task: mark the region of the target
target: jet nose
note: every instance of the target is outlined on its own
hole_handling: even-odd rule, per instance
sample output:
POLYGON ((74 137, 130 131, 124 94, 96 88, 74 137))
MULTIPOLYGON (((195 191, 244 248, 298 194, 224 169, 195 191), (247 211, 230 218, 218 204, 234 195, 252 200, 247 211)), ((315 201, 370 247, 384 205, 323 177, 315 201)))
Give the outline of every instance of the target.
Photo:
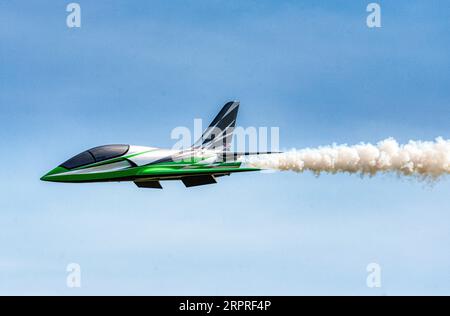
POLYGON ((50 180, 51 178, 50 176, 49 178, 49 173, 51 172, 47 173, 40 178, 41 181, 52 181, 50 180))
POLYGON ((42 181, 57 181, 55 176, 56 176, 60 173, 67 171, 67 170, 61 167, 56 167, 44 175, 39 179, 42 181))

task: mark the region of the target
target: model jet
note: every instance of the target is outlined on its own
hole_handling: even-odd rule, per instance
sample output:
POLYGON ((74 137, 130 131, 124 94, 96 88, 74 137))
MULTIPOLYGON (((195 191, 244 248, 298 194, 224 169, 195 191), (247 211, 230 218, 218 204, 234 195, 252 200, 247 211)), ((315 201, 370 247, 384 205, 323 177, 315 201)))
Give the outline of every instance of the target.
POLYGON ((45 181, 78 183, 89 182, 132 181, 139 187, 146 188, 162 188, 160 181, 165 180, 180 180, 188 187, 216 183, 216 178, 238 172, 257 171, 261 169, 249 167, 242 167, 240 159, 243 155, 269 154, 273 152, 229 152, 239 106, 239 101, 227 102, 202 135, 200 139, 189 148, 184 150, 168 149, 120 144, 100 146, 85 151, 73 157, 44 175, 41 180, 45 181))

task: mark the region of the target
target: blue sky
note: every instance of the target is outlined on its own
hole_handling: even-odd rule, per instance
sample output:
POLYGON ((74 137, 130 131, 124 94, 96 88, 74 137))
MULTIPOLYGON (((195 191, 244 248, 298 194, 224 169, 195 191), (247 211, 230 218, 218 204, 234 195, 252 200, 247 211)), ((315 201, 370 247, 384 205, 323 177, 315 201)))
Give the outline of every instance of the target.
POLYGON ((374 142, 392 136, 401 142, 450 137, 448 121, 450 114, 450 25, 447 1, 381 1, 382 29, 368 29, 365 23, 367 1, 119 1, 78 1, 82 11, 82 28, 70 29, 65 26, 67 1, 4 1, 0 3, 0 113, 4 180, 0 184, 0 294, 98 294, 239 295, 356 294, 361 295, 450 294, 450 204, 448 176, 432 186, 386 174, 367 179, 348 175, 320 175, 286 173, 233 175, 212 186, 186 189, 179 183, 167 183, 164 190, 142 190, 129 183, 71 185, 40 182, 39 177, 74 154, 97 145, 115 143, 171 147, 170 131, 177 126, 192 126, 194 117, 210 121, 222 104, 231 99, 240 99, 239 126, 279 126, 281 147, 285 149, 341 143, 374 142), (366 287, 366 266, 373 261, 382 267, 382 288, 366 287), (82 288, 66 288, 66 265, 72 262, 80 263, 82 288))

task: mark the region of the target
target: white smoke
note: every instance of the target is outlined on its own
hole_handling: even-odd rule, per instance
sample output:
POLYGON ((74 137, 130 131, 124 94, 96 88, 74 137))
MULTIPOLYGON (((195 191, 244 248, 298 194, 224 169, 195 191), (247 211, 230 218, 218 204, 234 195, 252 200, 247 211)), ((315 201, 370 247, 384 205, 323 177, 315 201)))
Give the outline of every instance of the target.
POLYGON ((380 173, 392 172, 400 175, 411 176, 427 179, 435 179, 450 173, 450 141, 439 137, 432 141, 410 141, 402 146, 392 137, 379 142, 375 145, 362 143, 351 146, 334 144, 330 146, 295 150, 278 154, 254 156, 247 158, 246 162, 249 166, 264 169, 287 170, 298 172, 311 171, 316 174, 345 172, 366 175, 373 175, 380 173))

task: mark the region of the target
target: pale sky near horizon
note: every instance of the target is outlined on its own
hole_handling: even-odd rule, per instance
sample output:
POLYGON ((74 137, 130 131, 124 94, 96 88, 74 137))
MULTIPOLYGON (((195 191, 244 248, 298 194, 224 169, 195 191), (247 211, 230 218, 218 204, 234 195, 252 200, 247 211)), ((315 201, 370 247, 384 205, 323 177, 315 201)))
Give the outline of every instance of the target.
POLYGON ((70 29, 66 25, 66 0, 0 2, 0 103, 3 179, 0 183, 0 294, 48 294, 259 295, 346 294, 369 295, 450 294, 450 177, 431 184, 384 174, 369 178, 345 174, 317 176, 287 172, 239 174, 221 178, 216 185, 187 189, 178 182, 163 183, 164 190, 141 190, 131 183, 83 184, 58 184, 38 181, 41 175, 77 153, 97 145, 119 143, 171 148, 170 130, 178 126, 192 126, 194 117, 209 121, 226 101, 236 99, 241 101, 238 126, 275 126, 280 128, 280 148, 285 149, 343 143, 375 142, 392 136, 402 143, 411 140, 432 140, 437 137, 450 138, 450 26, 448 1, 379 1, 382 11, 382 28, 370 30, 366 25, 366 6, 370 1, 126 1, 78 1, 82 11, 82 27, 70 29), (73 262, 81 265, 81 288, 66 288, 66 265, 73 262), (381 266, 382 288, 366 287, 367 265, 373 261, 381 266))

